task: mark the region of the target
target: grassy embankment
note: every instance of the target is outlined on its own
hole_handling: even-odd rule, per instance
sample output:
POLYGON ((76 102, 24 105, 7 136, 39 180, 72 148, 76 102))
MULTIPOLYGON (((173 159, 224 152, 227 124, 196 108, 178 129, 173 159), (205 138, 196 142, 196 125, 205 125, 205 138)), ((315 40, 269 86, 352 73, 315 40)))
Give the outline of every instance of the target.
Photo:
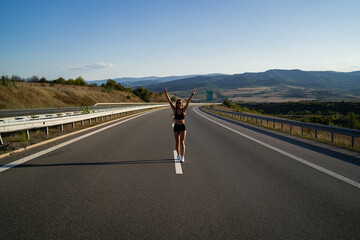
MULTIPOLYGON (((6 86, 0 85, 0 109, 15 109, 38 108, 50 108, 71 107, 75 106, 88 105, 90 106, 100 102, 109 102, 113 103, 126 102, 144 102, 139 97, 130 92, 120 91, 116 90, 106 91, 101 87, 66 85, 46 83, 38 83, 20 82, 13 86, 6 86)), ((165 101, 165 98, 158 93, 153 93, 154 101, 165 101)))
MULTIPOLYGON (((280 103, 272 104, 271 108, 265 104, 257 105, 245 104, 235 104, 229 101, 224 101, 223 106, 211 106, 214 108, 219 108, 224 110, 248 113, 261 115, 265 115, 270 117, 285 118, 297 121, 308 122, 347 128, 359 129, 360 127, 359 114, 354 113, 353 111, 360 107, 360 103, 344 103, 344 102, 336 104, 330 103, 310 102, 290 103, 280 103), (334 105, 337 105, 342 103, 341 113, 334 111, 334 105), (297 108, 303 108, 304 104, 308 109, 302 110, 304 114, 302 116, 300 111, 293 111, 297 108), (274 114, 270 114, 269 110, 274 112, 274 114), (311 112, 316 109, 315 113, 311 112)), ((318 138, 315 140, 315 131, 310 129, 304 129, 304 135, 301 134, 301 127, 293 126, 291 134, 309 139, 318 141, 357 151, 360 151, 360 139, 355 137, 355 147, 352 149, 352 137, 345 135, 334 133, 334 142, 331 142, 331 133, 324 131, 318 131, 318 138)), ((276 130, 281 131, 281 124, 276 124, 274 129, 271 121, 268 126, 266 121, 256 123, 255 119, 253 120, 245 118, 243 121, 276 130)), ((290 134, 290 125, 284 125, 282 131, 290 134)))
MULTIPOLYGON (((90 86, 62 85, 64 84, 22 82, 18 82, 15 84, 8 84, 5 86, 0 84, 0 109, 16 109, 39 108, 51 108, 89 106, 99 103, 144 102, 144 100, 154 102, 165 102, 166 100, 164 93, 150 92, 146 89, 125 89, 128 91, 121 91, 108 85, 104 87, 90 86)), ((25 131, 13 133, 1 134, 5 145, 0 145, 0 153, 10 152, 20 148, 28 147, 31 145, 62 135, 102 123, 100 119, 98 122, 93 121, 90 123, 86 120, 82 126, 79 121, 73 129, 71 124, 64 125, 64 132, 59 131, 59 126, 49 128, 49 135, 45 135, 43 129, 35 130, 31 130, 30 139, 27 139, 25 131)), ((129 114, 122 114, 115 117, 123 117, 129 114)))

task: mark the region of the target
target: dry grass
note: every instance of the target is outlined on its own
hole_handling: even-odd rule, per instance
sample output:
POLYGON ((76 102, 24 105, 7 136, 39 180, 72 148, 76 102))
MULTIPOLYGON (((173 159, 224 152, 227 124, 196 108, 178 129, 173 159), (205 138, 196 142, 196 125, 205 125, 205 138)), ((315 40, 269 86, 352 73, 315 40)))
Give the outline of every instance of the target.
MULTIPOLYGON (((153 92, 150 97, 151 97, 151 101, 154 102, 167 102, 167 99, 164 93, 162 92, 153 92)), ((172 96, 171 94, 170 97, 172 96)))
MULTIPOLYGON (((240 118, 239 116, 235 117, 232 117, 227 114, 223 114, 215 111, 207 110, 215 114, 245 122, 256 125, 279 131, 283 132, 308 139, 325 143, 352 150, 356 151, 360 151, 360 139, 355 137, 355 143, 353 148, 352 145, 352 137, 347 135, 340 134, 334 133, 334 137, 333 142, 331 138, 331 133, 326 131, 318 131, 316 139, 315 129, 308 129, 304 128, 302 133, 301 127, 294 126, 290 130, 290 125, 284 124, 281 128, 281 123, 275 123, 275 129, 274 127, 274 123, 270 121, 269 122, 265 121, 260 121, 259 119, 256 123, 256 119, 247 118, 247 117, 240 118)), ((229 108, 223 107, 215 107, 217 108, 230 111, 229 108)))
POLYGON ((225 89, 219 90, 219 94, 225 97, 234 102, 286 102, 290 101, 295 102, 306 100, 315 100, 316 98, 310 90, 305 88, 290 86, 285 86, 281 88, 267 87, 242 88, 232 89, 225 89), (293 97, 298 95, 298 93, 301 92, 302 97, 293 97), (295 90, 295 95, 293 94, 295 90))
POLYGON ((247 88, 229 89, 224 89, 219 91, 222 95, 227 97, 232 95, 241 94, 252 94, 264 92, 269 91, 271 91, 271 88, 269 87, 259 87, 257 88, 247 88))
POLYGON ((133 94, 128 92, 115 91, 109 92, 103 92, 101 87, 76 86, 66 85, 60 85, 56 84, 52 86, 50 83, 34 83, 20 82, 14 87, 7 87, 0 85, 0 109, 18 109, 35 108, 64 107, 79 106, 84 104, 91 105, 101 102, 143 102, 142 100, 133 94))
POLYGON ((234 102, 241 102, 256 103, 271 102, 278 103, 287 102, 292 101, 290 102, 308 101, 315 100, 315 98, 291 98, 275 97, 268 96, 264 97, 238 97, 230 98, 228 99, 234 102))

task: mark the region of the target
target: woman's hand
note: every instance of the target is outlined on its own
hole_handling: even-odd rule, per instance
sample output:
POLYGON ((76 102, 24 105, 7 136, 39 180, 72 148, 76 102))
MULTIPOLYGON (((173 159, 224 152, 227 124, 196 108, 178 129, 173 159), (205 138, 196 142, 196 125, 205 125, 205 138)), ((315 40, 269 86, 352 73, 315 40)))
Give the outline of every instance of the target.
POLYGON ((165 87, 164 90, 165 94, 167 94, 167 87, 165 87))
POLYGON ((192 96, 193 95, 195 94, 197 89, 195 87, 192 92, 192 96))

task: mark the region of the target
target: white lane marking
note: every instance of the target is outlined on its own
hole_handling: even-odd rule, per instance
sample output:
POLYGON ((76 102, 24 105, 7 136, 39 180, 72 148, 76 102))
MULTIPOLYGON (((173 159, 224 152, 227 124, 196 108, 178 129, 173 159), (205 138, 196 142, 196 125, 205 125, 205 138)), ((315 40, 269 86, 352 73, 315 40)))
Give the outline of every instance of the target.
POLYGON ((11 168, 31 160, 50 152, 51 152, 60 148, 68 145, 75 142, 95 134, 115 126, 126 122, 136 118, 144 115, 149 113, 151 112, 147 112, 130 118, 111 125, 94 131, 90 133, 84 135, 65 142, 47 149, 34 154, 28 156, 8 164, 1 166, 0 167, 0 173, 5 171, 11 168))
POLYGON ((181 165, 180 160, 177 159, 177 152, 178 151, 174 150, 174 154, 175 168, 176 174, 183 174, 182 168, 181 165))
POLYGON ((213 120, 203 115, 198 112, 193 108, 194 112, 208 120, 227 129, 244 137, 248 139, 264 146, 282 154, 302 163, 315 169, 331 176, 358 188, 360 188, 360 183, 345 177, 329 170, 307 161, 301 158, 284 151, 268 144, 256 139, 242 133, 224 125, 213 120))

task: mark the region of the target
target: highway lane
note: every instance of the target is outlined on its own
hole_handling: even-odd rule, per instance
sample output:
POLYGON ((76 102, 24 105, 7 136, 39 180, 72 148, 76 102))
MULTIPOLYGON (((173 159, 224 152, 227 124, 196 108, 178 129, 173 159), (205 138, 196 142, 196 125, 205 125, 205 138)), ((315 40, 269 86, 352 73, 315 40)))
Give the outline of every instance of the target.
MULTIPOLYGON (((358 239, 360 232, 358 225, 360 218, 360 193, 359 189, 236 134, 204 118, 191 110, 186 118, 187 133, 187 152, 182 175, 175 174, 173 155, 174 141, 171 128, 170 108, 153 112, 100 132, 1 173, 0 178, 0 239, 160 239, 358 239)), ((292 152, 304 158, 315 155, 321 159, 318 163, 335 171, 340 170, 354 180, 359 174, 355 159, 344 161, 337 159, 350 153, 333 154, 313 153, 322 146, 308 149, 306 140, 303 145, 288 141, 281 135, 269 135, 251 128, 231 123, 200 112, 206 116, 230 127, 292 152)))

